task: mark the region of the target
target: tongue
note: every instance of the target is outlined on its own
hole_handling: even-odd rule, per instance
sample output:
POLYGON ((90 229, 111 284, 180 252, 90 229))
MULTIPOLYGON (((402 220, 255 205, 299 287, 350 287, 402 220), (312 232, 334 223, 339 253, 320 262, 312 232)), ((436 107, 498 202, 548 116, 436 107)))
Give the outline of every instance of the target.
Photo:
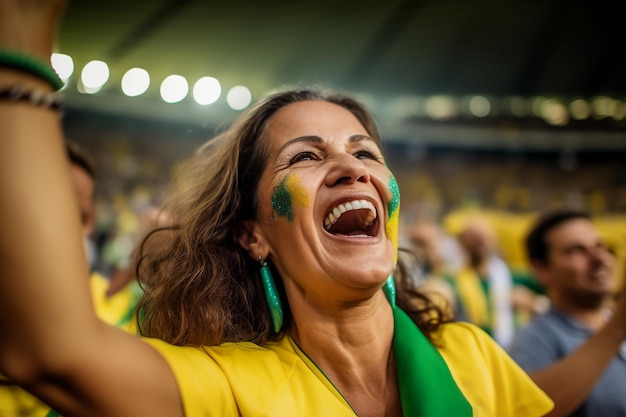
POLYGON ((368 231, 364 224, 365 220, 369 213, 369 209, 363 209, 361 210, 352 210, 342 214, 341 217, 327 230, 333 234, 338 234, 351 236, 356 235, 368 235, 368 231))

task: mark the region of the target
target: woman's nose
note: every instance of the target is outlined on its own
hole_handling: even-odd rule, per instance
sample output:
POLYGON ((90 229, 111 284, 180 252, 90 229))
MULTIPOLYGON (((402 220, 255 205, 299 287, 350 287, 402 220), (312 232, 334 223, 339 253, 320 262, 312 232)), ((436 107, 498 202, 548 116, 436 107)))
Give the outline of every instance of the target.
POLYGON ((327 185, 334 186, 342 183, 351 184, 355 182, 370 182, 370 175, 365 164, 355 156, 345 153, 332 158, 332 167, 326 179, 327 185))

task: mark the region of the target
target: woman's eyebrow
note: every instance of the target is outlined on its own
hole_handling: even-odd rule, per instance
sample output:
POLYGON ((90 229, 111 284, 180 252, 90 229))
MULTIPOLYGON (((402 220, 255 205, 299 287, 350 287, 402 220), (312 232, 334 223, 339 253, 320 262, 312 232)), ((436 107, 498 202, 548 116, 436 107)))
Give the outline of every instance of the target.
POLYGON ((324 141, 321 137, 313 135, 306 135, 308 136, 303 136, 297 137, 288 141, 282 145, 279 149, 277 154, 280 154, 284 149, 293 144, 300 142, 318 143, 322 143, 324 141))
MULTIPOLYGON (((288 141, 281 146, 278 151, 278 155, 283 152, 283 150, 293 144, 301 142, 305 142, 314 143, 318 144, 323 142, 323 139, 321 137, 313 135, 306 135, 304 136, 297 137, 288 141)), ((374 139, 366 135, 356 134, 349 137, 349 142, 357 142, 366 140, 367 141, 375 142, 374 139)))
POLYGON ((349 140, 351 141, 349 142, 356 142, 365 140, 375 142, 374 139, 369 136, 360 134, 356 134, 351 136, 350 136, 349 140))

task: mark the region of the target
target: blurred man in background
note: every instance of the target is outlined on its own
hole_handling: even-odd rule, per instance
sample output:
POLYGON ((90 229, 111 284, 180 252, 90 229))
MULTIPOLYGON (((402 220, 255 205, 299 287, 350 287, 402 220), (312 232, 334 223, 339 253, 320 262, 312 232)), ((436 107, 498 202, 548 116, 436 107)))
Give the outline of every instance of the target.
POLYGON ((555 408, 549 416, 626 417, 626 298, 621 290, 621 300, 616 305, 613 298, 616 282, 615 259, 607 249, 598 231, 587 214, 582 212, 562 210, 546 214, 537 221, 526 238, 526 250, 535 275, 545 287, 551 306, 547 313, 536 317, 516 335, 510 350, 511 355, 555 402, 555 408))

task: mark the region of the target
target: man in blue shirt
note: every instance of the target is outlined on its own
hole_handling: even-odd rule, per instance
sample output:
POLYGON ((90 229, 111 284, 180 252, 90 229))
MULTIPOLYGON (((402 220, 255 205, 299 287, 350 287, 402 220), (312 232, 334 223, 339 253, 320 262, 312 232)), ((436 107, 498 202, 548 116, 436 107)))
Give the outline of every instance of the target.
POLYGON ((534 319, 516 335, 510 348, 511 355, 555 402, 555 408, 549 416, 626 417, 626 298, 622 289, 618 302, 613 298, 616 284, 615 259, 603 242, 587 213, 560 209, 540 217, 526 238, 526 250, 535 274, 545 288, 552 305, 548 312, 534 319))

